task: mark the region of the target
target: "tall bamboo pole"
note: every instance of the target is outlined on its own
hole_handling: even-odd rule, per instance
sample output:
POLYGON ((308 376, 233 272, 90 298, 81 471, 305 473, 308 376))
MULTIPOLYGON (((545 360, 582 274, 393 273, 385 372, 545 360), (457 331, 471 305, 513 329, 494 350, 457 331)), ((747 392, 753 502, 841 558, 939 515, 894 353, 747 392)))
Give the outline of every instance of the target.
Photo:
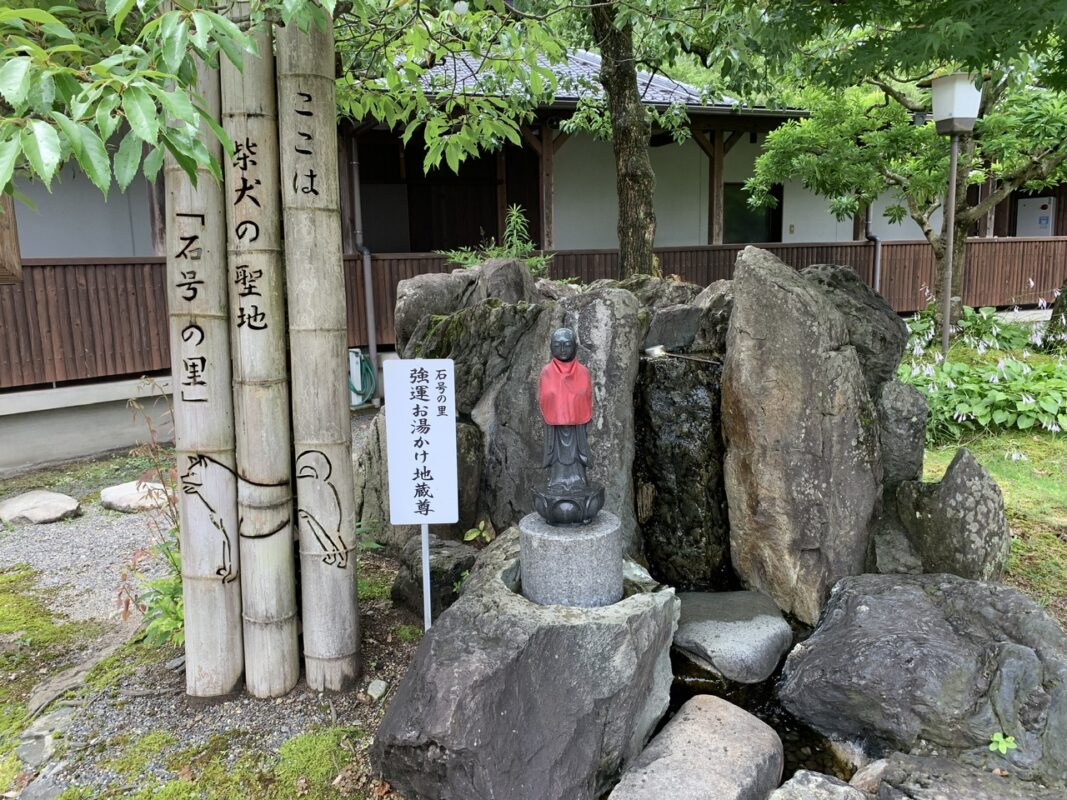
MULTIPOLYGON (((241 575, 247 691, 258 697, 286 694, 300 679, 292 518, 289 387, 286 355, 285 280, 281 243, 274 60, 270 30, 257 34, 258 57, 246 59, 243 72, 221 58, 223 126, 234 142, 236 153, 226 164, 226 196, 237 465, 239 484, 241 575)), ((237 16, 246 16, 247 3, 234 6, 237 16)))
POLYGON ((305 34, 294 26, 276 28, 280 156, 292 378, 293 433, 296 456, 296 487, 300 549, 301 603, 306 677, 310 689, 339 691, 350 687, 359 675, 359 638, 354 549, 356 545, 349 402, 345 286, 342 257, 334 79, 334 43, 331 25, 320 31, 313 23, 305 34))
MULTIPOLYGON (((172 369, 174 434, 181 491, 178 496, 185 623, 186 691, 192 697, 216 697, 239 690, 243 667, 237 500, 235 465, 223 188, 206 169, 200 168, 196 187, 169 154, 164 167, 167 273, 172 369)), ((197 91, 203 99, 205 111, 218 120, 220 112, 219 73, 201 63, 197 91)), ((205 124, 201 139, 216 157, 221 159, 222 149, 205 124)))

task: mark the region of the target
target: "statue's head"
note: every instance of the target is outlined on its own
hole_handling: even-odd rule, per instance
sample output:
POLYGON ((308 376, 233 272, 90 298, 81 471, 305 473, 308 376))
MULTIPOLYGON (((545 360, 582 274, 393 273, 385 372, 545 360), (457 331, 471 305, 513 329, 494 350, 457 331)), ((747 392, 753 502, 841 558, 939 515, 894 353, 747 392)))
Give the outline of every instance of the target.
POLYGON ((569 328, 558 328, 553 334, 551 338, 551 353, 553 357, 563 362, 569 362, 575 358, 577 351, 576 337, 573 330, 569 328))

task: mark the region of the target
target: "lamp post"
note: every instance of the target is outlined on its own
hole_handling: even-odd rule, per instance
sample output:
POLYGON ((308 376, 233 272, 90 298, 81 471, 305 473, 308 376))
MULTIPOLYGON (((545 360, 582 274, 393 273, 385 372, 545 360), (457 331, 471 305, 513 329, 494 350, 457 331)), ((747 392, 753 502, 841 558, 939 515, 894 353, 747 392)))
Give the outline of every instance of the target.
POLYGON ((943 307, 942 314, 942 354, 947 359, 949 348, 949 339, 952 304, 952 282, 955 226, 958 147, 959 134, 972 132, 979 111, 981 92, 976 88, 974 75, 966 73, 954 73, 933 79, 931 85, 933 116, 937 133, 950 135, 950 169, 946 208, 946 254, 945 271, 942 292, 943 307))

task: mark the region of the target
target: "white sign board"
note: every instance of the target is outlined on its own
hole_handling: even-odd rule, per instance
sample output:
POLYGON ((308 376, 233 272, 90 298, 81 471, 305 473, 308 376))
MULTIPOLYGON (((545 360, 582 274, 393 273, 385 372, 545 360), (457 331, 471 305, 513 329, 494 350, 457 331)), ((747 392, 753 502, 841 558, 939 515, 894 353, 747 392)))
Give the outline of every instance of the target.
POLYGON ((455 523, 459 519, 454 374, 454 362, 450 359, 393 359, 383 363, 390 509, 390 522, 395 525, 455 523))

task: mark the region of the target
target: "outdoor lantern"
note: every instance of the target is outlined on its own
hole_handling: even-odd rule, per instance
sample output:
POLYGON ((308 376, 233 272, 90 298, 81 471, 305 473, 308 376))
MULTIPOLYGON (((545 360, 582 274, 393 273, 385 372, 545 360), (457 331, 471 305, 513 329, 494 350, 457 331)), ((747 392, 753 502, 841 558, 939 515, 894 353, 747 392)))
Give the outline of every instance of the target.
POLYGON ((975 85, 975 77, 968 73, 954 73, 932 79, 931 85, 933 116, 937 132, 941 134, 953 134, 966 133, 972 131, 979 111, 981 92, 975 85))

